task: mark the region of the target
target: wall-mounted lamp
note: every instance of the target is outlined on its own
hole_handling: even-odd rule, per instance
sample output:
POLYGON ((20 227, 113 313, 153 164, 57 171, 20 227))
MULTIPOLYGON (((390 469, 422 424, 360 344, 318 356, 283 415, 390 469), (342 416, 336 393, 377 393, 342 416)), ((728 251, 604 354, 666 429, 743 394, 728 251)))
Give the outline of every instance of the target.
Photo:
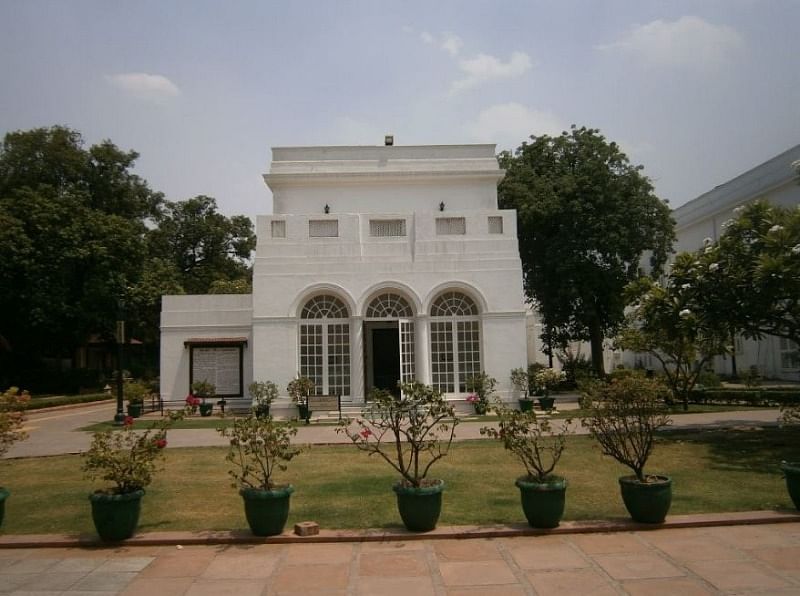
POLYGON ((444 211, 445 207, 445 204, 442 200, 439 205, 439 211, 444 211))
POLYGON ((386 136, 385 134, 384 142, 385 146, 393 146, 394 142, 394 136, 392 135, 387 134, 386 136))
POLYGON ((327 203, 324 207, 324 212, 325 214, 329 214, 330 212, 330 208, 328 204, 327 203))

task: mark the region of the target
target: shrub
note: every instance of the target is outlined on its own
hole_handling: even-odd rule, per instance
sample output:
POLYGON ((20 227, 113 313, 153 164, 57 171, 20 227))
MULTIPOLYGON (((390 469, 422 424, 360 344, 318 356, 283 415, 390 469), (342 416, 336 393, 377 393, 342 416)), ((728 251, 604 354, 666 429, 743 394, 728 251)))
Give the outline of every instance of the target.
POLYGON ((140 404, 144 402, 145 397, 151 393, 150 386, 144 382, 134 381, 126 381, 123 385, 123 394, 128 403, 133 404, 140 404))
POLYGON ((498 428, 484 427, 479 430, 481 434, 502 441, 504 448, 512 453, 525 468, 527 474, 526 481, 546 482, 557 465, 566 446, 566 437, 571 431, 571 419, 565 419, 560 430, 555 431, 547 418, 539 418, 533 410, 523 412, 503 406, 494 409, 499 418, 498 428))
POLYGON ((97 491, 109 494, 125 494, 144 489, 151 483, 154 475, 159 470, 158 463, 163 457, 163 450, 167 444, 167 430, 177 420, 183 417, 183 412, 168 412, 167 417, 155 422, 143 433, 133 432, 133 419, 127 416, 122 430, 109 430, 95 432, 89 450, 81 454, 84 460, 82 468, 86 477, 94 480, 99 479, 113 483, 113 486, 97 491))
POLYGON ((400 474, 403 485, 417 488, 427 485, 426 478, 431 466, 440 459, 446 456, 452 443, 458 422, 452 405, 445 400, 441 393, 429 386, 416 382, 401 384, 401 398, 397 398, 387 391, 379 390, 372 393, 372 402, 366 405, 362 411, 362 416, 354 420, 342 419, 336 432, 346 434, 357 448, 371 455, 378 455, 400 474))
POLYGON ((30 397, 27 391, 21 391, 16 387, 10 387, 0 395, 0 458, 4 455, 16 441, 24 440, 28 435, 23 429, 23 425, 25 421, 24 410, 30 399, 30 397))
POLYGON ((251 413, 248 417, 234 419, 232 427, 218 429, 222 436, 229 439, 229 450, 226 459, 232 466, 229 472, 234 481, 231 485, 237 488, 249 488, 263 490, 271 490, 277 487, 271 480, 276 469, 283 471, 287 469, 286 463, 302 452, 302 448, 291 445, 291 438, 297 434, 297 429, 285 424, 275 422, 271 416, 258 417, 251 413))
POLYGON ((468 378, 465 383, 467 391, 473 392, 466 400, 475 407, 475 411, 479 414, 485 414, 489 406, 489 402, 493 395, 497 380, 483 372, 479 374, 468 378))
POLYGON ((288 384, 287 389, 293 403, 300 405, 306 405, 307 403, 308 396, 315 391, 315 384, 310 378, 299 376, 288 384))
POLYGON ((612 457, 632 470, 639 481, 646 482, 647 478, 644 473, 644 468, 653 449, 656 431, 671 423, 665 403, 671 391, 659 381, 640 377, 632 376, 607 383, 598 382, 588 387, 584 404, 589 411, 583 423, 589 430, 593 438, 598 441, 604 454, 612 457))
POLYGON ((256 415, 262 415, 266 413, 270 405, 278 396, 279 391, 277 385, 271 381, 266 381, 262 382, 254 381, 248 387, 248 392, 252 399, 252 407, 256 415))

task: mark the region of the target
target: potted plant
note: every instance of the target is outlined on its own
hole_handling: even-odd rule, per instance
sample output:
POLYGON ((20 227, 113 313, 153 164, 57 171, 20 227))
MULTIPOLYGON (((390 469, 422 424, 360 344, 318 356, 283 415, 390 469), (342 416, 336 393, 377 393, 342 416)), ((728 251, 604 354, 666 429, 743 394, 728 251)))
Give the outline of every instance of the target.
POLYGON ((397 398, 384 389, 373 390, 370 396, 371 400, 362 411, 362 417, 353 420, 343 419, 336 431, 346 434, 357 448, 371 455, 377 455, 386 462, 401 476, 393 486, 401 519, 409 531, 428 531, 434 529, 440 515, 444 482, 440 479, 431 479, 427 477, 432 465, 447 454, 454 438, 454 431, 458 422, 452 405, 446 401, 440 392, 424 384, 414 382, 401 384, 401 396, 397 398))
POLYGON ((497 427, 482 427, 480 433, 503 442, 504 448, 512 453, 525 468, 526 474, 518 478, 514 484, 519 488, 523 511, 530 526, 538 528, 553 528, 558 526, 563 515, 567 482, 563 477, 554 475, 553 471, 558 463, 566 446, 566 437, 571 431, 572 419, 566 419, 557 431, 546 418, 538 418, 534 409, 523 411, 508 408, 502 405, 495 408, 499 421, 497 427))
MULTIPOLYGON (((30 397, 27 391, 20 392, 17 387, 10 387, 0 395, 0 459, 6 453, 15 442, 27 438, 27 433, 23 430, 24 418, 24 409, 30 397)), ((5 501, 11 495, 8 489, 0 485, 0 527, 2 526, 5 510, 5 501)))
POLYGON ((291 438, 296 435, 297 429, 274 421, 269 415, 261 417, 252 412, 247 417, 235 419, 231 427, 218 429, 222 436, 229 439, 229 451, 225 459, 232 465, 229 473, 235 482, 231 485, 238 489, 244 503, 246 519, 253 534, 259 536, 268 536, 282 533, 288 518, 290 497, 294 490, 290 484, 278 485, 273 482, 273 475, 276 469, 283 471, 287 468, 286 464, 303 450, 291 444, 291 438))
POLYGON ((211 416, 213 409, 213 403, 207 403, 205 399, 215 397, 216 389, 215 385, 205 380, 192 382, 192 394, 196 397, 200 399, 199 408, 201 416, 206 417, 211 416))
POLYGON ((472 393, 467 397, 466 401, 472 405, 476 414, 481 415, 485 415, 488 411, 490 399, 494 393, 494 389, 497 380, 482 372, 480 374, 467 378, 465 385, 467 390, 472 393))
POLYGON ((538 400, 541 410, 549 411, 554 408, 554 398, 550 397, 550 391, 554 390, 565 378, 565 374, 561 371, 557 371, 551 368, 544 368, 535 373, 534 382, 540 396, 538 400))
POLYGON ((257 417, 264 417, 269 416, 271 403, 278 397, 278 388, 276 384, 271 381, 260 382, 254 381, 248 387, 248 391, 252 399, 252 410, 257 417))
POLYGON ((587 417, 583 419, 593 438, 598 441, 604 454, 609 455, 633 471, 634 475, 620 477, 619 482, 624 503, 634 521, 646 523, 663 523, 671 503, 672 481, 668 476, 646 474, 644 469, 654 446, 656 432, 671 423, 665 403, 670 394, 669 389, 659 381, 638 376, 627 376, 607 383, 597 382, 588 386, 583 405, 588 411, 587 417))
POLYGON ((175 421, 183 416, 183 412, 168 412, 168 416, 155 422, 143 433, 133 432, 133 417, 127 416, 122 430, 95 431, 89 450, 81 454, 84 461, 82 468, 86 477, 92 480, 100 479, 113 485, 95 491, 89 495, 94 525, 100 538, 105 541, 118 541, 126 539, 133 535, 137 528, 144 489, 152 482, 167 443, 167 430, 175 421))
MULTIPOLYGON (((780 467, 784 475, 788 492, 793 503, 796 509, 800 510, 800 462, 794 461, 782 461, 780 467)), ((791 425, 800 423, 800 406, 796 404, 781 405, 781 416, 779 420, 781 425, 791 425)))
POLYGON ((136 418, 141 417, 143 410, 144 397, 150 393, 150 389, 145 383, 130 380, 124 383, 123 388, 123 392, 124 396, 127 401, 127 415, 136 418))
POLYGON ((528 372, 523 368, 514 368, 510 372, 512 386, 519 391, 521 397, 518 398, 519 408, 522 411, 530 411, 533 407, 533 402, 530 398, 529 393, 529 388, 530 386, 528 372))
POLYGON ((293 403, 297 404, 298 410, 299 418, 305 420, 308 425, 311 413, 308 407, 308 396, 315 391, 315 384, 310 378, 299 376, 288 383, 287 390, 293 403))

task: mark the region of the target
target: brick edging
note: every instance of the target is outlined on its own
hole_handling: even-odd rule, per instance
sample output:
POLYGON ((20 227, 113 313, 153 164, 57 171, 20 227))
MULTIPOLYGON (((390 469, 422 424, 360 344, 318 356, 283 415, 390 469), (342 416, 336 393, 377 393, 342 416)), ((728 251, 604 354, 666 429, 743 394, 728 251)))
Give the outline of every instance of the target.
MULTIPOLYGON (((329 530, 321 529, 318 535, 301 537, 288 532, 272 537, 257 537, 244 530, 184 532, 152 532, 139 534, 117 545, 134 546, 253 544, 326 543, 402 541, 483 538, 641 531, 739 525, 750 525, 800 522, 800 512, 788 510, 775 510, 669 516, 663 524, 640 524, 624 518, 589 521, 566 521, 555 529, 545 530, 532 528, 524 524, 501 524, 486 526, 442 526, 430 532, 414 533, 403 529, 329 530)), ((96 535, 62 535, 56 534, 32 535, 0 535, 0 548, 107 547, 96 535)))

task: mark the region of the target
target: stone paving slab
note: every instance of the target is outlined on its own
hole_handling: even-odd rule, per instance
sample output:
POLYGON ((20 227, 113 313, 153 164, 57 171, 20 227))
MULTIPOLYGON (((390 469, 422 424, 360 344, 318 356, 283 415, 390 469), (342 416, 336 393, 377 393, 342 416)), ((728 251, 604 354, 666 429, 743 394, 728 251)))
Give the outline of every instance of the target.
POLYGON ((620 595, 799 594, 800 590, 800 523, 681 528, 589 534, 561 534, 451 540, 396 540, 383 542, 238 544, 195 546, 113 546, 86 548, 21 548, 0 550, 0 594, 58 594, 64 596, 118 594, 129 596, 276 595, 329 595, 476 596, 481 593, 499 596, 582 594, 620 595))

